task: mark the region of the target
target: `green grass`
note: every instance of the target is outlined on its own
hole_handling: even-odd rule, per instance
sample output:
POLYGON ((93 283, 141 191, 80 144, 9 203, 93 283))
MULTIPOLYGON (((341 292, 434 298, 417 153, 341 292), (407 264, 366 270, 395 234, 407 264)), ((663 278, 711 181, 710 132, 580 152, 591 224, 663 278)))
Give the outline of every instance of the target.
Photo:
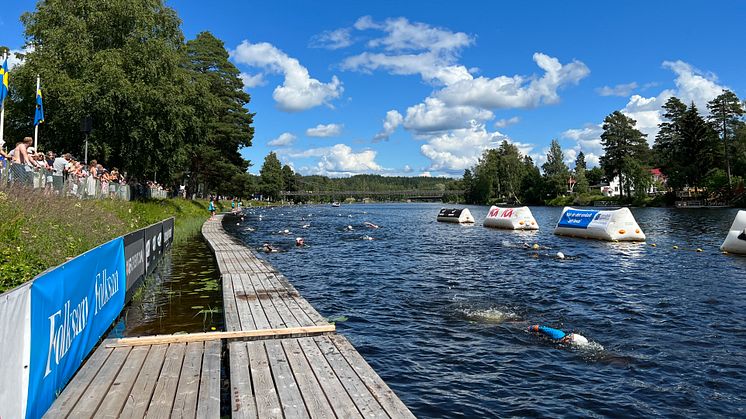
MULTIPOLYGON (((81 200, 48 196, 39 192, 0 186, 0 292, 4 292, 31 279, 38 274, 114 238, 170 217, 175 216, 174 242, 178 242, 198 234, 203 223, 209 217, 206 201, 192 201, 180 199, 173 199, 127 202, 111 200, 81 200)), ((217 210, 222 211, 225 203, 219 202, 217 210)))

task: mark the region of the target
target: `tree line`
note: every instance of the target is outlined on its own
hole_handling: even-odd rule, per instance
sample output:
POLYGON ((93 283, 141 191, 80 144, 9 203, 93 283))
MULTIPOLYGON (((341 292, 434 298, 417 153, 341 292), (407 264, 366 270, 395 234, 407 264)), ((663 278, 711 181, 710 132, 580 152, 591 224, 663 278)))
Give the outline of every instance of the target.
POLYGON ((554 202, 587 204, 595 198, 600 199, 600 190, 590 188, 613 179, 618 179, 621 199, 627 201, 644 200, 653 181, 650 170, 657 167, 665 177, 669 201, 675 199, 676 193, 683 191, 706 199, 729 200, 743 195, 743 180, 746 175, 746 123, 744 119, 744 104, 733 92, 725 90, 707 104, 707 114, 703 115, 693 102, 687 106, 677 97, 670 97, 663 107, 663 121, 650 149, 645 133, 637 129, 635 120, 620 111, 611 112, 603 121, 601 139, 604 154, 600 158, 598 167, 588 168, 582 151, 578 153, 571 170, 565 162, 564 154, 558 141, 552 140, 546 159, 540 170, 529 156, 522 155, 516 146, 505 141, 497 148, 486 150, 476 165, 465 171, 459 185, 464 191, 464 200, 468 203, 544 204, 554 202), (573 198, 556 201, 558 197, 573 198))
POLYGON ((83 156, 84 138, 80 126, 82 118, 91 117, 94 126, 89 139, 89 156, 121 170, 136 180, 154 179, 165 185, 186 184, 191 193, 200 183, 207 191, 225 194, 242 191, 250 181, 247 171, 250 163, 239 154, 240 148, 252 146, 254 114, 247 109, 251 97, 244 90, 238 69, 230 62, 223 42, 208 32, 199 33, 195 38, 185 41, 176 12, 161 0, 46 0, 38 2, 34 11, 22 15, 27 53, 22 56, 22 64, 11 70, 10 94, 6 104, 6 138, 13 140, 28 136, 33 130, 36 76, 41 77, 46 122, 40 127, 39 146, 43 149, 83 156))

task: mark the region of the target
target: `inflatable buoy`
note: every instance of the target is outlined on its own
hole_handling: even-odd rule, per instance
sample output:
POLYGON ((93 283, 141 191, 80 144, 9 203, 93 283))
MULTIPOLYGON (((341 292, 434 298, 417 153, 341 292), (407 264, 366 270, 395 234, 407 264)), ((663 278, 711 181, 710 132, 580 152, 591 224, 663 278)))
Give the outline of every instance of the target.
POLYGON ((555 234, 568 236, 597 239, 611 241, 644 241, 646 237, 640 228, 631 212, 627 207, 616 210, 590 210, 565 207, 554 231, 555 234))
POLYGON ((720 247, 721 251, 738 254, 742 254, 746 255, 746 211, 740 210, 737 214, 731 227, 723 243, 720 247))
POLYGON ((475 221, 468 208, 458 209, 454 209, 442 208, 439 213, 437 217, 437 222, 464 223, 474 223, 475 221))
POLYGON ((486 227, 517 230, 538 230, 538 225, 528 207, 504 208, 492 206, 489 211, 484 221, 483 225, 486 227))

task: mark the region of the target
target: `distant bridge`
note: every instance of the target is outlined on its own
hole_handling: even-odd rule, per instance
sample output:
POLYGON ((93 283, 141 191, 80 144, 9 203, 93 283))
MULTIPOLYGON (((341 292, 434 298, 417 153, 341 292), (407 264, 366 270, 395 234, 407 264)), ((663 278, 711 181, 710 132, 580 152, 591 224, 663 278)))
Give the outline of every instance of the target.
POLYGON ((462 190, 396 190, 392 191, 283 191, 279 194, 284 197, 318 197, 322 196, 343 197, 373 197, 384 196, 397 197, 411 199, 441 199, 446 195, 460 195, 465 192, 462 190))

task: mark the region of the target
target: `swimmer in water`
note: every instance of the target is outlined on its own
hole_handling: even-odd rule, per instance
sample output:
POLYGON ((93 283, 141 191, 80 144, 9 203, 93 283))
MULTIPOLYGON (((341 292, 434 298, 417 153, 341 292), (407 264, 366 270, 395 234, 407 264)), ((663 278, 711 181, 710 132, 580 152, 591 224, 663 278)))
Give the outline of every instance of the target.
POLYGON ((374 229, 378 229, 379 227, 379 226, 370 222, 364 222, 364 225, 370 228, 374 229))
POLYGON ((279 251, 273 247, 268 243, 264 243, 262 247, 262 250, 267 253, 275 252, 279 251))
POLYGON ((297 237, 295 243, 297 247, 301 247, 304 246, 304 239, 301 237, 297 237))
POLYGON ((528 326, 528 331, 532 333, 541 335, 548 338, 557 343, 560 343, 578 346, 586 346, 589 342, 584 336, 574 333, 565 333, 564 331, 545 326, 536 325, 528 326))

